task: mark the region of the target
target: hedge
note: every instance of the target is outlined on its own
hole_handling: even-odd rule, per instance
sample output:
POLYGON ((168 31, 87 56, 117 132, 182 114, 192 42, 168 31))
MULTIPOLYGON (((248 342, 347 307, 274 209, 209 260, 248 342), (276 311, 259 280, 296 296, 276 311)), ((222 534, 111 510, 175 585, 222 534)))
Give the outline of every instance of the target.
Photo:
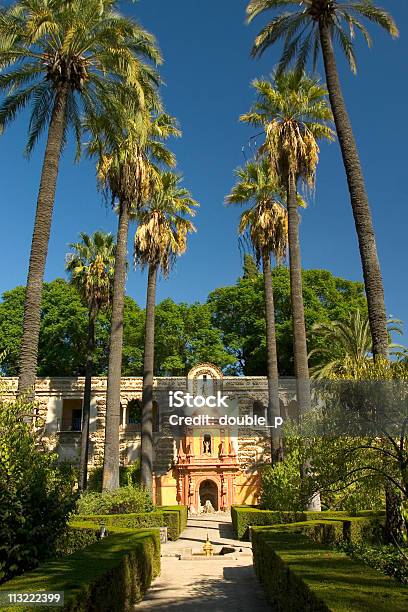
POLYGON ((180 523, 179 514, 174 511, 152 511, 154 512, 127 514, 97 515, 80 516, 81 520, 91 522, 99 525, 104 522, 109 531, 109 527, 119 527, 135 529, 138 528, 146 528, 167 526, 168 530, 168 538, 173 541, 178 539, 180 534, 180 523))
POLYGON ((173 511, 178 512, 180 519, 180 534, 187 526, 188 514, 188 510, 187 506, 183 505, 170 505, 166 506, 162 506, 158 507, 158 510, 165 511, 173 511))
POLYGON ((231 511, 231 517, 237 539, 249 539, 249 526, 267 526, 272 525, 308 521, 342 521, 343 539, 357 543, 364 541, 370 543, 374 543, 381 540, 382 532, 382 525, 384 513, 371 511, 365 511, 360 513, 355 517, 348 516, 347 512, 342 511, 302 512, 295 512, 262 510, 254 507, 232 506, 231 511))
POLYGON ((91 544, 95 543, 98 539, 97 532, 93 525, 92 528, 74 527, 68 525, 67 529, 57 538, 53 554, 53 558, 61 558, 83 549, 91 544))
POLYGON ((381 574, 349 558, 346 554, 331 550, 321 544, 315 543, 297 531, 295 526, 287 526, 283 528, 253 527, 252 538, 255 570, 271 603, 277 610, 311 612, 370 612, 374 610, 378 612, 402 612, 408 610, 408 588, 381 574))
POLYGON ((303 521, 307 520, 306 512, 288 511, 278 511, 262 510, 253 507, 235 506, 231 506, 231 519, 237 538, 241 540, 249 539, 249 526, 262 526, 303 521))
MULTIPOLYGON (((36 610, 68 612, 88 612, 96 610, 103 612, 119 612, 131 610, 136 603, 140 601, 150 586, 152 579, 160 573, 160 539, 158 530, 135 530, 111 527, 111 535, 63 559, 48 562, 36 569, 13 579, 1 585, 0 591, 13 592, 65 591, 64 607, 35 607, 36 610)), ((25 612, 34 608, 25 605, 2 608, 2 612, 25 612)), ((83 529, 90 530, 94 527, 93 523, 72 523, 75 530, 83 529)))
POLYGON ((366 540, 366 534, 370 534, 372 530, 372 524, 370 520, 362 518, 359 522, 354 523, 354 519, 340 520, 315 520, 273 525, 268 529, 275 529, 278 531, 290 531, 304 534, 310 539, 315 542, 326 545, 335 545, 348 540, 354 544, 358 544, 366 540))

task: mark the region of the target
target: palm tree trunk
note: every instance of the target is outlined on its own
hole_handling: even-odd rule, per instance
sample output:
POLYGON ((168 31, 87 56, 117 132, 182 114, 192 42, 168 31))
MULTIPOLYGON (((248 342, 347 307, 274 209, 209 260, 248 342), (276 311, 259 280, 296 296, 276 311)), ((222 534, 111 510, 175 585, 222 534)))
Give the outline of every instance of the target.
MULTIPOLYGON (((293 339, 296 385, 297 392, 298 414, 301 422, 302 417, 311 409, 310 385, 308 363, 307 343, 305 326, 302 279, 301 259, 299 237, 299 220, 296 181, 294 175, 289 172, 288 179, 287 207, 288 211, 288 230, 290 277, 292 311, 293 327, 293 339)), ((321 510, 320 494, 316 492, 307 504, 307 510, 321 510)), ((302 477, 311 472, 310 461, 306 461, 301 467, 302 477)))
POLYGON ((155 306, 157 274, 157 265, 150 265, 148 275, 146 310, 144 358, 143 385, 142 408, 142 426, 141 449, 141 484, 152 492, 153 468, 153 393, 154 359, 155 319, 155 306))
POLYGON ((310 408, 310 390, 307 346, 305 325, 302 280, 301 259, 299 237, 299 220, 296 183, 295 178, 292 173, 289 173, 287 195, 288 225, 289 259, 292 314, 293 324, 293 337, 294 359, 297 395, 299 415, 304 415, 310 408))
POLYGON ((368 306, 368 310, 371 334, 373 343, 373 354, 388 357, 388 345, 387 320, 381 271, 377 253, 376 242, 370 208, 359 156, 350 120, 342 93, 332 42, 330 30, 327 26, 320 24, 320 36, 328 90, 348 183, 354 219, 358 240, 368 306))
MULTIPOLYGON (((268 397, 268 425, 274 425, 275 417, 280 417, 279 390, 279 381, 276 340, 275 322, 274 301, 270 255, 265 253, 262 258, 263 266, 264 289, 265 301, 266 333, 267 357, 268 397)), ((279 434, 277 429, 271 428, 271 461, 274 465, 279 459, 279 434)))
POLYGON ((78 488, 81 492, 86 489, 87 485, 88 459, 89 449, 89 435, 90 413, 91 394, 93 366, 93 359, 95 344, 95 327, 96 313, 92 308, 89 312, 87 343, 87 349, 85 373, 85 377, 82 420, 81 441, 78 488))
POLYGON ((129 225, 129 211, 127 203, 120 202, 119 213, 113 289, 112 313, 107 388, 103 476, 103 490, 113 490, 119 488, 119 473, 120 451, 119 439, 120 435, 120 399, 123 338, 123 320, 126 276, 128 231, 129 225))
POLYGON ((41 301, 45 266, 48 248, 59 166, 59 162, 62 150, 68 90, 68 86, 64 85, 57 93, 48 131, 48 136, 42 169, 31 248, 24 307, 23 332, 20 354, 18 393, 22 394, 31 390, 34 395, 37 367, 38 348, 41 318, 41 301))

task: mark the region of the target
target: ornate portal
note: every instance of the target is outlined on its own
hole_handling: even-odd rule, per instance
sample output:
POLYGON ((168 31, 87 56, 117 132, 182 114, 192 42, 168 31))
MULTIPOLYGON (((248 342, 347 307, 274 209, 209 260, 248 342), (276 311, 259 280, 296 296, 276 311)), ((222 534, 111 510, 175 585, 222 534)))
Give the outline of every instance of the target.
MULTIPOLYGON (((197 512, 204 511, 209 502, 214 510, 225 510, 236 502, 235 495, 235 479, 240 470, 235 446, 237 433, 219 425, 216 411, 212 416, 212 425, 206 429, 199 427, 186 427, 178 452, 175 472, 177 481, 178 503, 186 505, 197 512)), ((216 367, 207 364, 192 369, 188 377, 188 386, 192 391, 194 395, 211 395, 215 389, 222 391, 222 374, 216 367)))

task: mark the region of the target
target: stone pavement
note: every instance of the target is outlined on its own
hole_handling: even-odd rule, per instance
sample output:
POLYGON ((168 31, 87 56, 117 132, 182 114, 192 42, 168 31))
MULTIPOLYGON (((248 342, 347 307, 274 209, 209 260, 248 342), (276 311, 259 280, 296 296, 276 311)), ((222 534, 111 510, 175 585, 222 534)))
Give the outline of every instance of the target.
POLYGON ((161 574, 155 581, 143 601, 135 607, 135 612, 140 610, 190 612, 203 610, 210 612, 264 612, 272 610, 265 598, 263 591, 257 580, 253 570, 251 546, 248 542, 235 541, 229 514, 220 513, 190 518, 186 529, 179 540, 162 545, 161 574), (208 534, 216 555, 224 545, 235 547, 236 552, 229 555, 204 559, 193 555, 200 552, 208 534))

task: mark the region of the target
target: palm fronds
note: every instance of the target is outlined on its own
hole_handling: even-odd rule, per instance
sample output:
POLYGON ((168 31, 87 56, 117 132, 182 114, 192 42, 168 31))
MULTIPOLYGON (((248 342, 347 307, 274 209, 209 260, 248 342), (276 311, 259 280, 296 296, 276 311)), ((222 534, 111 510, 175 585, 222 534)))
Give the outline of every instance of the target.
POLYGON ((191 220, 187 218, 195 215, 195 209, 198 205, 186 188, 180 186, 181 179, 180 175, 166 171, 158 174, 158 182, 149 202, 136 213, 136 218, 138 225, 134 241, 134 264, 142 266, 151 265, 159 267, 164 275, 168 274, 177 256, 181 255, 186 251, 188 234, 197 231, 191 220))
POLYGON ((389 13, 373 4, 372 0, 347 1, 335 0, 251 0, 247 7, 247 21, 251 22, 261 14, 278 11, 256 36, 251 52, 253 56, 260 56, 272 45, 283 39, 283 49, 279 64, 279 72, 283 71, 294 61, 297 74, 302 73, 310 56, 312 56, 314 69, 316 66, 320 44, 319 27, 323 25, 327 26, 331 32, 333 41, 337 40, 347 60, 352 71, 356 73, 357 67, 354 46, 354 42, 356 31, 360 32, 369 46, 371 46, 371 37, 364 23, 364 19, 379 26, 395 38, 399 34, 397 26, 389 13))

